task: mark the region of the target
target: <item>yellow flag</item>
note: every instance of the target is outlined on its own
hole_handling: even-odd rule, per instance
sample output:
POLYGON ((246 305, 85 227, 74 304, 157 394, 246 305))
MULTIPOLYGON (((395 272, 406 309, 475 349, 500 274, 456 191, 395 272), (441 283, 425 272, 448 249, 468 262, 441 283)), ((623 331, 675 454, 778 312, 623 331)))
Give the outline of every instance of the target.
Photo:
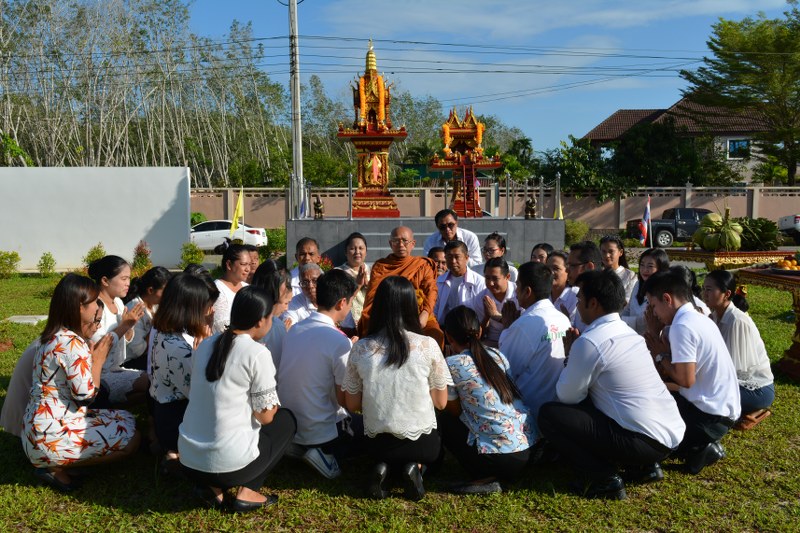
POLYGON ((237 203, 232 220, 231 228, 230 233, 230 237, 233 238, 235 230, 239 227, 239 218, 243 217, 243 188, 241 188, 237 203))
POLYGON ((563 219, 563 212, 560 200, 560 198, 556 201, 556 206, 554 210, 554 214, 553 218, 559 220, 563 219))

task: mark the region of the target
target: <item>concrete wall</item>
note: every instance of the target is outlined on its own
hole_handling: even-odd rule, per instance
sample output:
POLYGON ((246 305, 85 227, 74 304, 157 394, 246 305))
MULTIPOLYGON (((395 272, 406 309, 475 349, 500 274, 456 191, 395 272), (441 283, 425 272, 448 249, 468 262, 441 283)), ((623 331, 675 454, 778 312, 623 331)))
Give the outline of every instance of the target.
POLYGON ((81 267, 82 258, 92 246, 102 243, 107 252, 131 260, 135 246, 143 238, 152 250, 151 258, 154 264, 172 267, 179 264, 182 244, 189 240, 190 184, 188 168, 113 168, 101 167, 79 168, 0 168, 0 250, 18 252, 21 257, 20 270, 34 270, 42 254, 48 251, 55 257, 57 270, 81 267))

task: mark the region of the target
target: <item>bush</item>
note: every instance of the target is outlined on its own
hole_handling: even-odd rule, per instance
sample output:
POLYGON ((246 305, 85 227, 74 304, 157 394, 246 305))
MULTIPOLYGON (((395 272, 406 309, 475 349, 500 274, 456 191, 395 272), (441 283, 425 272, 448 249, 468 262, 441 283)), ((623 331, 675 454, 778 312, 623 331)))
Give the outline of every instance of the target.
POLYGON ((190 263, 202 264, 206 254, 194 243, 188 242, 183 244, 182 248, 180 268, 185 269, 190 263))
POLYGON ((41 257, 37 265, 37 267, 41 277, 47 277, 52 276, 55 272, 56 261, 53 256, 50 252, 44 252, 41 257))
POLYGON ((150 257, 151 251, 146 241, 140 240, 134 250, 133 261, 131 266, 132 273, 132 277, 140 277, 153 266, 150 257))
POLYGON ((626 250, 630 248, 638 248, 642 247, 642 245, 639 239, 633 238, 624 238, 623 240, 622 238, 623 246, 624 246, 626 250))
POLYGON ((267 246, 263 247, 259 250, 260 258, 265 259, 282 255, 286 253, 287 240, 285 227, 280 227, 278 228, 269 228, 265 229, 268 240, 267 246))
POLYGON ((19 254, 15 251, 8 252, 4 251, 0 251, 0 279, 8 278, 17 272, 18 265, 21 260, 19 254))
POLYGON ((84 268, 88 268, 89 264, 93 262, 106 256, 107 254, 102 243, 99 242, 98 244, 92 247, 82 259, 83 264, 84 268))
POLYGON ((580 242, 584 240, 589 231, 589 225, 586 223, 578 220, 570 219, 565 219, 565 245, 568 246, 580 242))
POLYGON ((203 213, 199 212, 192 212, 190 216, 190 226, 193 226, 206 221, 208 220, 206 216, 203 213))

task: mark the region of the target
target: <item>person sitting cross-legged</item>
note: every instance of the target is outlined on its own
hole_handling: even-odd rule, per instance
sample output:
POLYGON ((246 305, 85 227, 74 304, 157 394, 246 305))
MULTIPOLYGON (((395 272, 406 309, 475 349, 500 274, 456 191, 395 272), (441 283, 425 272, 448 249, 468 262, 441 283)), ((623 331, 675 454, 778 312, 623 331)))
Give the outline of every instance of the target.
POLYGON ((666 458, 682 439, 685 428, 676 404, 653 365, 644 339, 622 321, 618 315, 625 303, 624 284, 612 270, 586 272, 578 276, 578 310, 587 326, 583 333, 569 347, 567 363, 560 376, 556 388, 558 401, 544 404, 540 409, 538 423, 543 436, 573 465, 580 479, 572 487, 578 493, 587 497, 622 499, 626 497, 623 479, 619 475, 620 465, 626 469, 623 475, 632 481, 656 481, 664 478, 658 462, 666 458))

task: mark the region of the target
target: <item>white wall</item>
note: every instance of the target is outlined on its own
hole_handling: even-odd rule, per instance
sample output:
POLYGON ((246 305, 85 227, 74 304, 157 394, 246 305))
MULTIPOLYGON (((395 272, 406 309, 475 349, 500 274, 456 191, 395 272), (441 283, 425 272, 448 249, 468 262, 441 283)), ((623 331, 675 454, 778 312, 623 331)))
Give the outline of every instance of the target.
POLYGON ((83 257, 91 247, 101 242, 108 253, 132 260, 133 251, 139 240, 145 240, 152 250, 151 259, 153 264, 171 268, 180 264, 181 245, 189 240, 190 185, 189 168, 145 168, 75 167, 19 168, 0 168, 0 251, 18 251, 21 257, 20 270, 34 270, 42 254, 48 250, 55 257, 57 271, 81 267, 83 257))

